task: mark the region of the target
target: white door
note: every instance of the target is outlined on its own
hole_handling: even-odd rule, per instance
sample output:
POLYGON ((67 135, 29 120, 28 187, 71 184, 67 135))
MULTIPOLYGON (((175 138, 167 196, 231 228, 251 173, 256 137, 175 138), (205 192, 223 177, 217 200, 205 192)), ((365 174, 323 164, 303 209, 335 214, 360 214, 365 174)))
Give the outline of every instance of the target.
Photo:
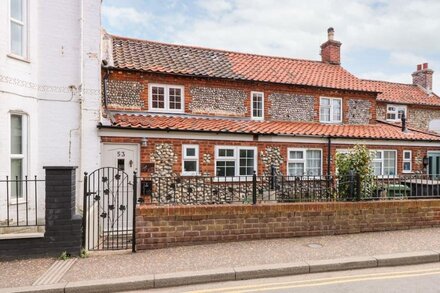
MULTIPOLYGON (((109 219, 106 223, 104 220, 104 230, 112 233, 116 230, 128 230, 132 229, 133 205, 133 172, 138 171, 139 165, 139 145, 135 144, 111 144, 104 143, 102 149, 102 167, 112 167, 127 174, 125 183, 122 179, 118 181, 113 178, 114 173, 109 172, 108 176, 109 180, 109 188, 111 191, 108 196, 103 198, 103 204, 112 206, 112 210, 108 212, 108 217, 109 219)), ((131 233, 130 231, 126 233, 131 233)))
POLYGON ((113 167, 125 172, 130 176, 132 176, 134 171, 138 172, 139 162, 139 146, 136 144, 111 144, 103 143, 102 160, 102 167, 113 167))

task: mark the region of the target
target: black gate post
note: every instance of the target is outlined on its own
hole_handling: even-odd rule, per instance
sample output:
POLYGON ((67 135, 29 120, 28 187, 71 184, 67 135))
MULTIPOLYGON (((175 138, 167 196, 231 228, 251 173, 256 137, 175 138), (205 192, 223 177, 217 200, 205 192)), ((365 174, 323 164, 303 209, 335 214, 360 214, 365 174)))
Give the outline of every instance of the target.
POLYGON ((133 173, 133 215, 132 234, 132 252, 136 252, 136 214, 137 194, 137 176, 135 170, 133 173))
POLYGON ((257 182, 256 171, 253 172, 252 183, 252 201, 253 205, 256 205, 257 201, 257 182))
POLYGON ((83 203, 82 232, 82 247, 83 249, 87 249, 86 247, 86 243, 87 223, 87 205, 88 185, 88 173, 86 172, 84 172, 84 176, 83 203))

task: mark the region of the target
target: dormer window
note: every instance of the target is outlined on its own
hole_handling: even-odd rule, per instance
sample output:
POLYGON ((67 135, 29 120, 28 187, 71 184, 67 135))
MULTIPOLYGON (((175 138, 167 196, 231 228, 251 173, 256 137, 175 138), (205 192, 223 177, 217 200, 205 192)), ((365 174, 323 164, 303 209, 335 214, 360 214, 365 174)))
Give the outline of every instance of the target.
POLYGON ((340 98, 333 98, 321 97, 320 100, 320 122, 327 123, 338 123, 342 122, 342 99, 340 98))
POLYGON ((387 121, 398 122, 400 122, 403 114, 407 117, 407 107, 404 105, 387 105, 387 112, 386 117, 387 121))
POLYGON ((169 85, 151 84, 149 87, 149 108, 151 111, 164 112, 184 112, 184 87, 182 86, 169 85))

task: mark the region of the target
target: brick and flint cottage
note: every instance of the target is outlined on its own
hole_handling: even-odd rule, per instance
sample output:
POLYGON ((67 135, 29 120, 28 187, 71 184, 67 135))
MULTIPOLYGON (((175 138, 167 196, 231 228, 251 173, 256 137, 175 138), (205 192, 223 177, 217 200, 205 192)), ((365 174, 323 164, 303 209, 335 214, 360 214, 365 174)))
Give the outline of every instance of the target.
POLYGON ((341 66, 340 55, 341 43, 333 39, 334 30, 329 28, 327 41, 321 45, 321 61, 306 60, 267 56, 161 43, 115 36, 103 32, 103 118, 99 128, 102 145, 102 164, 130 171, 137 171, 143 176, 195 175, 224 176, 251 176, 254 170, 260 175, 267 174, 274 168, 281 174, 292 176, 333 174, 335 170, 334 162, 336 153, 346 151, 358 143, 376 151, 373 166, 376 175, 393 176, 403 173, 430 172, 435 178, 440 172, 440 135, 432 132, 440 118, 440 97, 432 92, 432 71, 427 64, 419 65, 413 75, 413 85, 380 81, 364 80, 356 77, 341 66))

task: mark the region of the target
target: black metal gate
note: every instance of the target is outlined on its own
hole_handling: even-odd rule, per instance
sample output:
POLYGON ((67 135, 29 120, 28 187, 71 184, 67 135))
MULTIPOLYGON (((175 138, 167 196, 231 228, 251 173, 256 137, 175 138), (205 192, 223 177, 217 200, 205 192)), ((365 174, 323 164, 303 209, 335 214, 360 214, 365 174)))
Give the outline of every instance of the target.
POLYGON ((131 249, 135 253, 135 213, 137 198, 137 180, 135 171, 132 177, 123 171, 112 167, 104 167, 96 170, 89 174, 84 173, 83 224, 83 247, 87 250, 114 250, 131 249))

